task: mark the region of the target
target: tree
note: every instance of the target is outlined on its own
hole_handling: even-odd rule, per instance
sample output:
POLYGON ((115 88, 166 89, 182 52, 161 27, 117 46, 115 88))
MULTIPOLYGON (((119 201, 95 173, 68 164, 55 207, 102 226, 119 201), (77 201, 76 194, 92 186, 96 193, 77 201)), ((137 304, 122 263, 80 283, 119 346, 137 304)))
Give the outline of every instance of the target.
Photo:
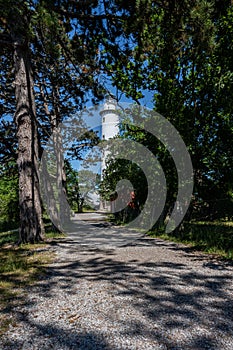
MULTIPOLYGON (((72 1, 22 1, 8 0, 0 2, 0 42, 5 45, 1 50, 3 57, 1 64, 1 71, 10 76, 15 83, 15 102, 12 98, 12 92, 0 95, 6 104, 11 104, 11 109, 15 109, 14 120, 16 128, 18 153, 20 219, 20 242, 31 242, 43 240, 44 231, 41 213, 41 203, 39 189, 38 162, 42 152, 41 146, 52 133, 57 126, 70 112, 76 106, 82 106, 90 90, 92 102, 96 103, 103 95, 103 89, 100 81, 100 70, 105 71, 106 60, 118 60, 121 49, 121 42, 118 40, 124 32, 121 13, 117 14, 119 6, 117 2, 104 2, 100 1, 76 3, 72 1), (7 63, 7 58, 13 56, 14 75, 9 74, 13 65, 7 63)), ((62 160, 58 168, 59 177, 58 182, 63 183, 62 160)))
MULTIPOLYGON (((174 125, 181 135, 186 144, 192 158, 195 182, 194 194, 195 204, 194 209, 199 207, 208 208, 205 218, 213 219, 218 216, 229 214, 232 210, 232 198, 230 194, 232 190, 232 156, 232 105, 230 105, 232 90, 232 64, 231 60, 232 20, 232 8, 230 0, 222 3, 218 1, 212 2, 202 0, 154 2, 142 0, 128 3, 127 8, 134 20, 125 24, 131 36, 131 50, 127 64, 122 64, 122 60, 112 63, 113 80, 116 87, 128 96, 132 96, 138 103, 144 89, 154 91, 154 108, 174 125), (225 200, 224 210, 219 209, 223 204, 225 200)), ((167 151, 147 133, 130 127, 124 134, 126 138, 130 138, 147 146, 158 158, 162 165, 166 175, 170 195, 167 199, 167 213, 178 191, 175 170, 167 151)), ((203 211, 199 209, 196 214, 201 217, 203 211)))
POLYGON ((97 174, 89 170, 84 169, 77 171, 73 169, 69 163, 67 163, 68 168, 67 175, 67 186, 68 200, 73 210, 79 213, 83 213, 83 207, 86 206, 95 209, 96 203, 96 198, 97 194, 96 190, 97 174))
POLYGON ((42 214, 39 190, 38 161, 39 154, 38 151, 38 137, 36 119, 36 112, 34 94, 34 83, 32 73, 30 60, 29 37, 29 9, 26 3, 20 2, 16 8, 16 2, 10 1, 1 4, 1 38, 7 38, 7 43, 11 48, 13 53, 14 65, 15 91, 16 107, 14 119, 16 127, 16 132, 18 140, 18 154, 17 163, 19 171, 19 193, 20 215, 20 228, 19 230, 20 242, 33 242, 43 240, 44 230, 42 220, 42 214))

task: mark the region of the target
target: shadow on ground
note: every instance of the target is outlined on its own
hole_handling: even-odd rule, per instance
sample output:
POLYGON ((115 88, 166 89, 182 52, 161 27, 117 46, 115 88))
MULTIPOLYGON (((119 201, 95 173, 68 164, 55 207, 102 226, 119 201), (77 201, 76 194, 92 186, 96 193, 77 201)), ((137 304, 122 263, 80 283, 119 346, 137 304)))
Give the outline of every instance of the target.
MULTIPOLYGON (((165 242, 161 240, 140 238, 136 243, 115 249, 81 245, 71 239, 58 243, 58 249, 66 251, 61 262, 48 267, 46 276, 40 282, 41 286, 40 291, 43 297, 52 298, 57 282, 62 281, 62 287, 67 294, 67 301, 70 295, 76 295, 78 287, 84 280, 96 283, 105 281, 110 287, 110 293, 126 298, 141 317, 131 320, 130 327, 132 340, 136 335, 145 337, 153 342, 158 341, 163 345, 162 349, 206 349, 219 350, 224 348, 221 340, 227 339, 229 345, 226 349, 233 347, 233 327, 232 266, 223 262, 209 259, 201 254, 191 254, 183 247, 176 244, 165 242), (175 331, 181 334, 185 332, 191 336, 180 341, 175 340, 177 336, 172 336, 175 331), (166 256, 161 259, 155 255, 160 248, 166 251, 166 256), (124 261, 120 258, 127 250, 128 254, 124 261), (153 329, 146 327, 147 321, 154 325, 153 329), (154 249, 154 258, 149 256, 151 249, 154 249), (183 253, 183 258, 176 259, 178 253, 183 253), (217 335, 217 340, 212 336, 217 335)), ((54 324, 52 331, 42 324, 37 326, 35 332, 45 339, 52 334, 56 342, 60 343, 61 349, 79 349, 82 344, 86 344, 85 350, 93 349, 93 343, 96 344, 94 349, 122 349, 117 346, 109 348, 108 341, 100 331, 80 332, 74 329, 73 333, 68 333, 54 324)), ((21 345, 17 343, 13 349, 19 349, 21 345)), ((126 334, 129 336, 129 329, 126 334)))

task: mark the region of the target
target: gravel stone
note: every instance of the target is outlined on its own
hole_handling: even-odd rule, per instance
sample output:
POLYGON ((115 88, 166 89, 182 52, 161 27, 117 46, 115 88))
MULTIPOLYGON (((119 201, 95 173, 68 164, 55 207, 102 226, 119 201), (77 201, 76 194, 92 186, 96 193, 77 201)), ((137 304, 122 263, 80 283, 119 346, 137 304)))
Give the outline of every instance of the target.
MULTIPOLYGON (((212 256, 190 251, 187 246, 144 237, 125 246, 115 248, 92 244, 80 245, 73 235, 55 245, 47 248, 56 253, 56 259, 47 269, 47 273, 34 285, 27 289, 24 303, 14 308, 11 316, 17 320, 2 337, 0 343, 0 350, 45 350, 49 349, 64 350, 144 350, 190 349, 233 350, 233 266, 212 256)), ((111 227, 104 227, 105 233, 109 230, 109 239, 111 239, 111 227)))

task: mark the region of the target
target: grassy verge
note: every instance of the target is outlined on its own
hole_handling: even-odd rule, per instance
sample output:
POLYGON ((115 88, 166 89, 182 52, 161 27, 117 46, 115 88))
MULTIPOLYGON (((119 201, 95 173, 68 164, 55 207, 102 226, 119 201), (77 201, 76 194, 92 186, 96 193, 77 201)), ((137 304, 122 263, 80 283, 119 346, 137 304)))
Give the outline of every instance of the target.
POLYGON ((180 232, 175 234, 171 233, 166 235, 163 230, 158 230, 152 231, 148 234, 153 237, 158 237, 163 239, 186 244, 190 246, 195 250, 202 251, 211 254, 215 254, 225 259, 233 260, 233 222, 215 221, 217 222, 200 222, 184 223, 184 229, 180 232))
POLYGON ((26 244, 19 246, 14 245, 18 238, 18 233, 16 229, 15 231, 0 232, 0 311, 1 309, 0 318, 0 336, 7 330, 10 324, 14 325, 15 321, 10 316, 10 311, 17 305, 23 304, 25 301, 24 288, 34 283, 38 280, 39 276, 45 273, 47 264, 53 261, 54 257, 48 249, 50 243, 57 238, 62 238, 63 236, 52 231, 46 233, 46 242, 32 245, 26 244))

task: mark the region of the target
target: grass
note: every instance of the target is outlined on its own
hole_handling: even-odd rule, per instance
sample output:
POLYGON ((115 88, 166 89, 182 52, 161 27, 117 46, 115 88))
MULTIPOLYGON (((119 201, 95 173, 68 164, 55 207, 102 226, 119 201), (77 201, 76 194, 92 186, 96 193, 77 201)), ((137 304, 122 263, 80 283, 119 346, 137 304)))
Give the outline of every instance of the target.
POLYGON ((233 260, 233 222, 219 221, 213 222, 198 222, 184 223, 184 227, 182 231, 178 233, 165 234, 163 230, 155 230, 150 232, 149 235, 153 237, 159 237, 163 239, 186 244, 190 246, 195 250, 203 251, 203 252, 211 254, 215 254, 222 258, 226 259, 233 260))
POLYGON ((15 306, 25 303, 25 287, 29 286, 36 282, 40 276, 46 272, 46 266, 53 261, 54 257, 47 249, 48 245, 55 239, 59 239, 65 236, 51 230, 47 226, 46 242, 32 245, 26 244, 20 246, 16 246, 15 243, 18 239, 18 234, 17 230, 2 232, 0 232, 0 308, 1 312, 0 317, 0 336, 8 329, 10 324, 14 325, 15 320, 11 319, 9 313, 15 306))
POLYGON ((0 247, 4 246, 6 244, 15 244, 13 243, 17 242, 18 236, 18 231, 17 229, 15 230, 3 232, 0 232, 0 247))

